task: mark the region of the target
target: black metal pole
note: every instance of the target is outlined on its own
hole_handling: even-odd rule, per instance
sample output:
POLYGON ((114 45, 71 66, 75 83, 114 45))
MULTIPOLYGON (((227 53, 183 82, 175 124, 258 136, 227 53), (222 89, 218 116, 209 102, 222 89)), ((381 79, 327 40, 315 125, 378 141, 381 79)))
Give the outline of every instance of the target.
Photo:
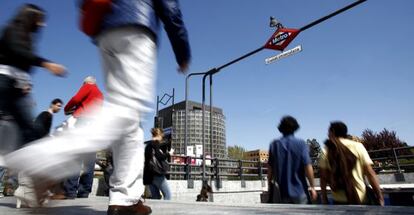
POLYGON ((214 154, 213 149, 213 116, 213 83, 213 75, 209 75, 210 83, 210 157, 211 159, 215 156, 212 155, 214 154))
POLYGON ((203 76, 202 87, 202 178, 203 184, 206 182, 205 178, 206 174, 205 172, 206 168, 205 163, 205 81, 208 74, 208 73, 203 76))
POLYGON ((157 96, 157 100, 156 113, 157 118, 159 115, 158 111, 159 113, 159 96, 157 96))
POLYGON ((189 113, 188 108, 188 104, 189 84, 188 85, 189 79, 190 77, 198 75, 205 75, 205 73, 191 73, 187 75, 185 85, 185 125, 184 142, 185 150, 184 148, 185 156, 187 156, 188 136, 188 115, 189 113))
POLYGON ((303 31, 316 25, 328 19, 341 13, 358 5, 368 0, 357 0, 357 1, 347 6, 332 13, 317 20, 316 20, 309 24, 300 28, 300 29, 298 30, 303 31))

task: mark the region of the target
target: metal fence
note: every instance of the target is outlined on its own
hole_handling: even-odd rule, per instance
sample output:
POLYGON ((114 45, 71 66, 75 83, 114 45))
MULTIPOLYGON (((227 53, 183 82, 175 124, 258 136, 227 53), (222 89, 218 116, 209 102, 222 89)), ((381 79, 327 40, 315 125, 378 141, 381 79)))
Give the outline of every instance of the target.
MULTIPOLYGON (((234 180, 260 180, 267 176, 267 164, 259 161, 257 161, 226 159, 210 158, 206 158, 206 176, 212 180, 220 181, 221 179, 234 180)), ((373 168, 378 174, 387 173, 393 173, 414 172, 414 147, 402 147, 398 148, 384 149, 381 150, 369 151, 369 154, 374 163, 373 168)), ((171 179, 198 180, 202 178, 202 157, 178 156, 173 155, 170 165, 169 178, 171 179)), ((312 163, 314 168, 315 176, 318 177, 319 173, 318 158, 313 156, 312 163)))

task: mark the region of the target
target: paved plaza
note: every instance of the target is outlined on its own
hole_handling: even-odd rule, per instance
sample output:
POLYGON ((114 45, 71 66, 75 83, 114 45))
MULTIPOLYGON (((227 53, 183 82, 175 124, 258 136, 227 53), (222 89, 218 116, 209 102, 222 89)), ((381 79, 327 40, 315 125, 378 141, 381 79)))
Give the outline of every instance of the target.
MULTIPOLYGON (((216 203, 182 202, 168 201, 147 200, 146 203, 152 207, 154 215, 177 215, 190 214, 199 215, 203 214, 208 215, 221 215, 226 214, 247 215, 256 214, 260 215, 281 214, 293 214, 297 215, 314 214, 333 214, 338 215, 342 214, 371 215, 392 214, 396 215, 403 214, 414 214, 414 207, 400 207, 392 206, 384 207, 362 206, 335 206, 313 205, 272 205, 266 204, 244 205, 228 205, 216 203)), ((31 214, 40 215, 45 214, 68 215, 106 215, 107 203, 108 199, 105 197, 92 197, 88 199, 81 199, 53 201, 49 204, 47 208, 30 209, 26 208, 18 209, 15 208, 15 200, 12 196, 0 199, 0 215, 20 215, 31 214)))

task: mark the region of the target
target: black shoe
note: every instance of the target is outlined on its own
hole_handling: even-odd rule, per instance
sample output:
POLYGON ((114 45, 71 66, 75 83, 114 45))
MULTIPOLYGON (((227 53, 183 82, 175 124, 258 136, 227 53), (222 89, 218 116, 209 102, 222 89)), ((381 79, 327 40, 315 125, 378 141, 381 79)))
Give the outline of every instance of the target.
POLYGON ((152 211, 150 207, 146 206, 141 202, 143 201, 139 201, 137 204, 129 206, 110 205, 108 208, 107 215, 147 215, 151 214, 152 211))

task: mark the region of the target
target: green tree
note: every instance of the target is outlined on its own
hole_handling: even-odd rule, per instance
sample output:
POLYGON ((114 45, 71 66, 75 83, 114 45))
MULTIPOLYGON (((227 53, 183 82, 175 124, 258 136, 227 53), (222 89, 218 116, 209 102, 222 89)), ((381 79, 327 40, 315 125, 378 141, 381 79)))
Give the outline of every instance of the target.
POLYGON ((228 146, 228 155, 229 159, 242 160, 245 152, 247 151, 241 146, 236 145, 234 146, 228 146))

